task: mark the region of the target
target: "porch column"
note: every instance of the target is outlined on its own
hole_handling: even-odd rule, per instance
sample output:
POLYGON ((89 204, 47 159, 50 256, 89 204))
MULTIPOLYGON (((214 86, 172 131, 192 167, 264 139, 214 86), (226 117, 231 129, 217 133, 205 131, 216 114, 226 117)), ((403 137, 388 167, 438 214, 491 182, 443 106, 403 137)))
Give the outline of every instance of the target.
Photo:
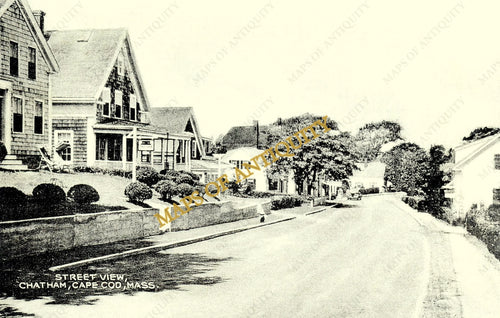
POLYGON ((127 149, 126 144, 127 146, 127 137, 126 139, 127 134, 126 133, 122 135, 122 169, 125 170, 126 170, 126 165, 127 149))
POLYGON ((4 143, 8 154, 11 154, 11 146, 12 138, 11 134, 12 128, 12 114, 11 110, 12 90, 12 86, 10 82, 6 81, 0 81, 0 88, 5 90, 4 98, 3 103, 1 106, 1 113, 2 111, 1 117, 2 117, 0 125, 2 130, 0 138, 4 143))
POLYGON ((132 159, 132 181, 135 182, 136 180, 136 175, 137 157, 137 127, 133 127, 133 140, 132 159))

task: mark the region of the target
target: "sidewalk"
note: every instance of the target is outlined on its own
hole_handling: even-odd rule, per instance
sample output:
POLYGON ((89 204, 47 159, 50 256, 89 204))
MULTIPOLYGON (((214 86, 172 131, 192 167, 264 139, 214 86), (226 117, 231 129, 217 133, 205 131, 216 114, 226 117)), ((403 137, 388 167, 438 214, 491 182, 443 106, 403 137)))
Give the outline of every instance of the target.
MULTIPOLYGON (((500 265, 500 261, 495 258, 488 250, 485 244, 475 237, 469 234, 463 227, 453 226, 426 213, 421 213, 416 211, 405 205, 404 209, 422 225, 426 227, 436 235, 440 235, 445 243, 444 252, 448 254, 451 261, 449 270, 454 273, 452 279, 457 281, 451 282, 458 291, 450 295, 443 295, 443 299, 447 300, 448 305, 452 302, 450 298, 458 297, 460 304, 463 317, 492 318, 500 317, 500 265)), ((444 261, 440 258, 439 262, 444 261)))

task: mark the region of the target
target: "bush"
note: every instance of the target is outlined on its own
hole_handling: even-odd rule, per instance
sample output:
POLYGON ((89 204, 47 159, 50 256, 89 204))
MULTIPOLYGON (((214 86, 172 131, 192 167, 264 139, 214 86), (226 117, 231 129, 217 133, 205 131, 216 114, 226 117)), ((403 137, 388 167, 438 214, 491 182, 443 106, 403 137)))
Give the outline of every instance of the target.
POLYGON ((0 161, 3 161, 5 157, 7 154, 7 150, 3 142, 0 141, 0 161))
POLYGON ((76 202, 82 204, 88 204, 99 201, 100 197, 96 189, 89 185, 85 184, 77 184, 70 188, 68 192, 68 197, 72 199, 76 202))
POLYGON ((151 186, 155 185, 159 180, 160 182, 160 175, 154 168, 145 166, 146 167, 142 167, 138 168, 137 173, 137 181, 141 182, 151 187, 151 186))
POLYGON ((195 184, 197 180, 194 180, 190 175, 183 173, 174 179, 177 184, 181 184, 185 183, 190 185, 194 185, 195 184))
POLYGON ((76 166, 71 169, 75 172, 89 173, 100 174, 116 176, 118 176, 130 179, 132 178, 132 172, 130 171, 119 169, 109 169, 97 167, 80 166, 76 166))
POLYGON ((161 199, 164 200, 171 200, 172 196, 176 195, 176 190, 177 186, 176 185, 173 181, 169 180, 162 180, 157 183, 154 188, 161 195, 161 199))
POLYGON ((179 171, 173 170, 164 170, 166 169, 160 171, 161 176, 162 175, 166 177, 164 178, 167 179, 173 180, 178 177, 181 173, 179 171))
POLYGON ((272 210, 276 210, 296 207, 301 205, 304 201, 302 198, 293 196, 283 196, 285 197, 276 198, 271 201, 271 208, 272 210))
MULTIPOLYGON (((496 258, 500 259, 500 223, 488 220, 490 212, 491 206, 486 210, 482 207, 478 209, 477 206, 473 206, 467 213, 465 222, 466 228, 470 233, 478 238, 484 242, 487 246, 489 251, 494 254, 496 258)), ((497 209, 494 206, 493 209, 497 209)))
POLYGON ((276 194, 271 192, 255 191, 250 191, 248 194, 248 196, 256 198, 267 198, 271 197, 276 196, 276 194))
POLYGON ((402 201, 410 206, 411 208, 422 211, 425 210, 426 204, 422 197, 406 196, 404 197, 402 197, 402 201))
POLYGON ((0 205, 3 206, 11 207, 19 206, 23 206, 27 203, 27 198, 25 194, 21 191, 16 188, 12 187, 0 187, 0 205))
POLYGON ((364 188, 359 189, 359 193, 364 195, 369 194, 373 194, 381 192, 379 191, 381 190, 377 187, 371 187, 373 188, 368 188, 364 189, 364 188))
POLYGON ((129 201, 142 203, 144 200, 152 198, 152 191, 145 183, 139 182, 133 182, 126 186, 124 193, 129 199, 129 201))
POLYGON ((488 211, 488 215, 491 221, 496 222, 500 222, 500 204, 493 204, 489 206, 488 211))
POLYGON ((177 186, 176 193, 181 197, 185 197, 191 195, 194 190, 194 187, 191 185, 186 183, 182 183, 177 186))
POLYGON ((44 183, 37 186, 33 189, 33 197, 36 201, 43 202, 47 204, 57 204, 66 201, 66 194, 62 188, 54 184, 50 183, 44 183))

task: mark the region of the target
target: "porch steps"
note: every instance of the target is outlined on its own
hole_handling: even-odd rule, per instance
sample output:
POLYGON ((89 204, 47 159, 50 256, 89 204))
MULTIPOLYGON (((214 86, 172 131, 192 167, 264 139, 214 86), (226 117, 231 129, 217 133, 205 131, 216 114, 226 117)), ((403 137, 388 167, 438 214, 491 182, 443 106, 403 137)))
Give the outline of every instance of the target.
POLYGON ((3 161, 0 162, 0 170, 19 171, 29 171, 28 166, 23 164, 21 160, 17 159, 17 155, 6 155, 3 161))

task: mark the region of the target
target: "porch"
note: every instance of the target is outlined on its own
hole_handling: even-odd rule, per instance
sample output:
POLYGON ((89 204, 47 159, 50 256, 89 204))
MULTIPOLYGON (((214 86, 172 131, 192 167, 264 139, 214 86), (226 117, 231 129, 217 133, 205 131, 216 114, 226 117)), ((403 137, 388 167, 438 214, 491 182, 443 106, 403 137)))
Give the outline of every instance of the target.
MULTIPOLYGON (((192 137, 188 134, 170 134, 169 132, 153 127, 122 126, 106 124, 98 124, 93 127, 95 139, 95 153, 89 156, 88 165, 93 166, 110 169, 120 169, 132 171, 134 166, 150 166, 159 171, 164 169, 171 170, 191 170, 191 151, 192 137)), ((93 146, 89 142, 89 148, 93 146)))

